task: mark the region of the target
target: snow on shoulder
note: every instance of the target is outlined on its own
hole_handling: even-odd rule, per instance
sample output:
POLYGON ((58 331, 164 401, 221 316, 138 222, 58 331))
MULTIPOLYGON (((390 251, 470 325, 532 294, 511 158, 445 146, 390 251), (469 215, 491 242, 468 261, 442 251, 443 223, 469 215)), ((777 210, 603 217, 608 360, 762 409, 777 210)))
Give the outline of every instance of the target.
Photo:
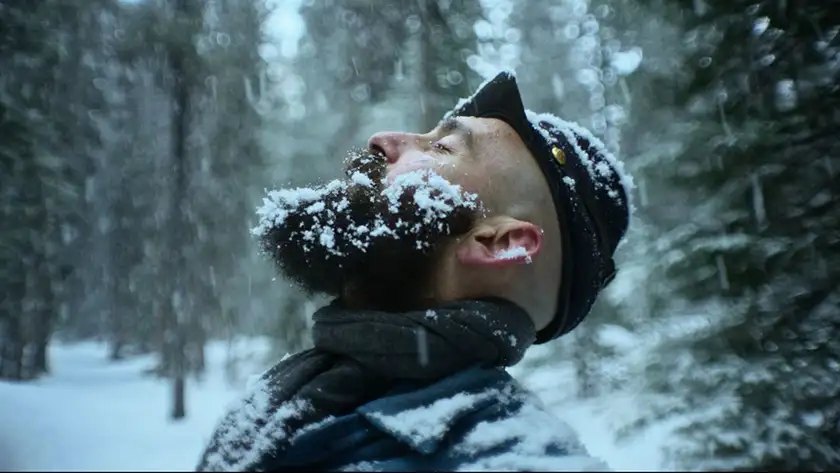
POLYGON ((476 461, 460 467, 459 471, 608 471, 606 463, 590 455, 571 428, 536 403, 526 403, 512 416, 493 422, 482 422, 469 433, 458 448, 462 453, 480 458, 476 461), (477 453, 492 451, 494 448, 506 444, 512 445, 501 453, 485 457, 477 453))
POLYGON ((590 455, 579 439, 575 431, 548 411, 542 402, 533 394, 513 381, 508 399, 515 402, 518 406, 511 415, 498 420, 481 422, 467 434, 457 448, 460 453, 477 460, 460 467, 459 471, 608 471, 608 464, 590 455), (509 445, 500 453, 488 455, 481 453, 492 452, 501 445, 509 445))
POLYGON ((608 471, 608 464, 591 456, 572 429, 548 411, 539 398, 512 379, 500 385, 496 384, 476 391, 462 391, 421 406, 392 412, 376 411, 365 413, 371 422, 424 454, 433 454, 447 435, 461 419, 484 419, 465 426, 466 430, 462 437, 453 440, 448 455, 460 462, 459 471, 608 471), (484 409, 494 413, 486 417, 473 415, 484 409))
POLYGON ((271 401, 270 387, 264 378, 251 381, 249 391, 241 400, 233 403, 218 426, 209 446, 207 455, 204 461, 203 471, 247 471, 259 462, 263 456, 272 451, 277 443, 290 435, 285 426, 290 419, 298 418, 311 408, 309 404, 300 400, 291 401, 275 406, 271 401))
POLYGON ((459 393, 451 397, 440 399, 426 406, 402 411, 394 415, 386 415, 379 413, 370 413, 368 416, 370 420, 389 431, 399 436, 404 441, 413 445, 431 445, 441 440, 448 431, 449 423, 463 412, 467 412, 483 401, 501 394, 496 390, 489 390, 478 393, 459 393))

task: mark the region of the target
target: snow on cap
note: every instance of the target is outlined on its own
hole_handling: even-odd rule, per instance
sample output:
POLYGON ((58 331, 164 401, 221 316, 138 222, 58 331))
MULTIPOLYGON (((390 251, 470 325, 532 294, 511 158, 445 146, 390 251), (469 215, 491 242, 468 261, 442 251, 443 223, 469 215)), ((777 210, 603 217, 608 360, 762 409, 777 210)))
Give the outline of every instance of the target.
POLYGON ((543 343, 559 337, 574 329, 588 314, 599 293, 614 278, 616 271, 613 255, 628 228, 632 211, 631 192, 634 186, 632 178, 625 170, 623 163, 610 153, 602 142, 581 126, 546 113, 540 114, 525 110, 514 73, 510 71, 502 71, 482 84, 472 96, 461 100, 444 118, 456 116, 501 119, 513 128, 538 162, 552 193, 562 238, 562 278, 558 296, 557 312, 549 325, 538 333, 536 343, 543 343))

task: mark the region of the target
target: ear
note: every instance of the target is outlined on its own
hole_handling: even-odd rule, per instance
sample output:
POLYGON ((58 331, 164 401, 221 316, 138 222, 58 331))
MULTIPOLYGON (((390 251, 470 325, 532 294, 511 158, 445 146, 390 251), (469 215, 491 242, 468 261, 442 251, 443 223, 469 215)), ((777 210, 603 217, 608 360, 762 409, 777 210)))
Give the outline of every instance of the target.
POLYGON ((459 246, 457 250, 457 256, 460 262, 467 265, 489 266, 494 267, 506 266, 514 264, 529 264, 534 256, 541 250, 543 239, 543 233, 541 229, 532 223, 505 217, 502 221, 480 223, 459 246))

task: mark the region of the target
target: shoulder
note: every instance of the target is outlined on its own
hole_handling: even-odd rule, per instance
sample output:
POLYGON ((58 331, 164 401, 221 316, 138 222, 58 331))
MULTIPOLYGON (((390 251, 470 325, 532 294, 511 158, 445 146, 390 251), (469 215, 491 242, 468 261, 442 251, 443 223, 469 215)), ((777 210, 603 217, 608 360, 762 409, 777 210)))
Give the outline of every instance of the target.
MULTIPOLYGON (((400 390, 370 402, 341 417, 331 418, 290 433, 290 447, 282 452, 272 452, 270 439, 249 438, 248 447, 266 447, 260 461, 251 463, 256 470, 281 471, 305 468, 327 471, 461 471, 474 470, 556 471, 560 470, 605 471, 606 465, 590 457, 571 429, 551 414, 533 394, 526 390, 502 369, 475 368, 461 372, 428 385, 404 385, 400 390)), ((273 434, 283 434, 283 429, 272 429, 273 434)))
POLYGON ((456 442, 453 451, 460 456, 458 469, 464 471, 487 470, 546 471, 572 470, 581 471, 607 471, 607 465, 589 454, 574 431, 545 408, 537 398, 522 388, 517 388, 508 393, 508 398, 499 400, 499 404, 505 404, 508 408, 503 416, 493 416, 469 426, 468 432, 456 442))
POLYGON ((456 470, 552 470, 605 471, 606 465, 590 456, 573 431, 548 411, 535 395, 526 390, 502 369, 473 369, 455 375, 425 388, 396 396, 384 398, 362 407, 359 411, 380 430, 406 444, 423 456, 435 458, 434 463, 439 467, 456 470))

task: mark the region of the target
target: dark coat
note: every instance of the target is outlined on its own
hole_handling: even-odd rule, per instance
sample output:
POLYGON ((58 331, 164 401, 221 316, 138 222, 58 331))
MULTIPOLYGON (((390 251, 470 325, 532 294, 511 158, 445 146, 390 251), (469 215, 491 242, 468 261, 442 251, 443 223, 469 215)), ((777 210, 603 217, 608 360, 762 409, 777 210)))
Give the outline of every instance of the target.
POLYGON ((605 471, 606 465, 590 456, 572 431, 544 408, 536 397, 524 389, 502 369, 473 368, 443 379, 433 384, 418 388, 406 385, 401 389, 360 407, 350 414, 297 431, 288 450, 258 466, 263 471, 303 470, 338 471, 445 471, 468 470, 548 471, 575 470, 605 471))

